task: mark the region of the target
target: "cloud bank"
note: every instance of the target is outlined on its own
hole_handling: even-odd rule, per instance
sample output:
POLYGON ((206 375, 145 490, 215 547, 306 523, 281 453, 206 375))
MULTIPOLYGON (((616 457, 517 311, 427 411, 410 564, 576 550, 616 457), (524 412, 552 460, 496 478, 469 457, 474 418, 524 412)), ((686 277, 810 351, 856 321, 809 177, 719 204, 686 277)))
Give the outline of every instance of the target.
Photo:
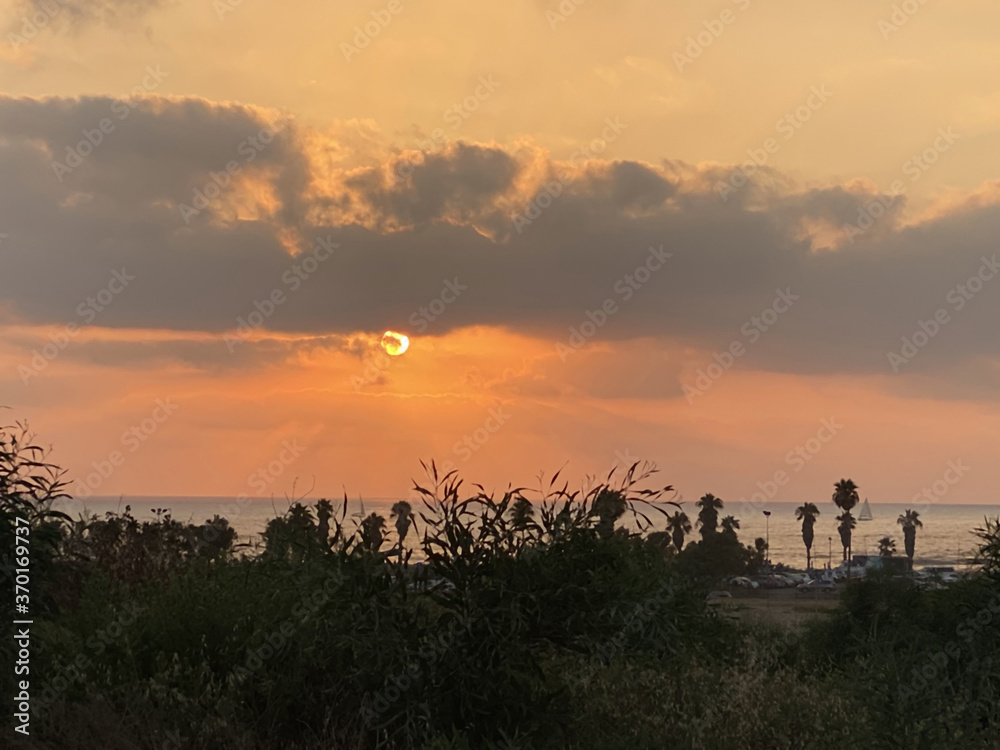
MULTIPOLYGON (((803 186, 764 170, 722 198, 719 185, 732 180, 733 165, 581 159, 557 163, 532 144, 454 143, 430 153, 401 150, 383 142, 358 152, 345 130, 315 131, 267 109, 190 98, 0 98, 0 235, 0 312, 8 324, 49 326, 81 321, 80 307, 95 311, 93 326, 224 333, 273 302, 257 333, 339 336, 390 329, 436 336, 469 326, 500 326, 568 345, 589 321, 604 341, 661 339, 709 353, 727 351, 735 340, 748 347, 736 366, 792 373, 904 374, 915 391, 930 388, 954 397, 994 393, 1000 290, 996 243, 1000 222, 994 184, 918 222, 906 218, 906 198, 881 195, 866 182, 803 186), (86 306, 122 268, 136 279, 108 305, 86 306), (454 303, 433 305, 448 282, 467 288, 454 303), (782 293, 796 298, 786 312, 766 313, 782 293), (321 245, 337 248, 303 268, 321 245), (934 379, 947 370, 948 386, 934 379), (662 260, 649 265, 654 248, 662 260)), ((196 361, 202 345, 185 344, 179 355, 196 361)), ((105 358, 126 355, 106 346, 105 358)))

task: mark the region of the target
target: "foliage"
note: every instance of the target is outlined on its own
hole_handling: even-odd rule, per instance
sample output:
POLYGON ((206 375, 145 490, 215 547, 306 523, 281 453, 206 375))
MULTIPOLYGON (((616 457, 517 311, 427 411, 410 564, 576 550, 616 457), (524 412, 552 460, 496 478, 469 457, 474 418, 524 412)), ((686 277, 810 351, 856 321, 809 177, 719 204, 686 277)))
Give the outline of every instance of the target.
POLYGON ((700 498, 696 505, 699 509, 697 524, 698 524, 703 540, 709 538, 718 532, 718 524, 719 512, 725 506, 722 500, 709 493, 700 498))
POLYGON ((766 543, 741 546, 734 517, 719 518, 723 501, 706 494, 699 517, 702 539, 683 545, 692 524, 680 510, 668 517, 669 537, 649 533, 671 489, 638 489, 654 472, 638 465, 584 492, 571 492, 554 477, 536 493, 517 487, 495 495, 428 466, 429 485, 414 488, 421 501, 393 505, 388 522, 377 514, 348 520, 346 502, 296 503, 268 525, 260 554, 236 555, 235 534, 223 519, 182 525, 164 511, 141 523, 130 512, 72 520, 51 510, 62 489, 60 475, 23 431, 0 430, 1 532, 9 534, 12 514, 30 517, 39 596, 48 596, 33 625, 33 736, 20 747, 82 750, 94 747, 236 750, 347 748, 468 749, 784 748, 894 747, 921 750, 995 748, 1000 724, 1000 521, 988 521, 980 532, 983 573, 942 590, 919 590, 907 576, 879 575, 847 587, 837 611, 800 631, 741 624, 708 610, 705 590, 733 571, 754 571, 765 563, 766 543))
POLYGON ((692 524, 687 514, 682 511, 677 511, 667 518, 667 531, 671 535, 671 539, 677 552, 681 551, 683 547, 686 534, 690 533, 692 529, 692 524))
POLYGON ((796 509, 795 513, 796 519, 802 521, 802 537, 807 553, 807 569, 812 569, 812 559, 811 552, 814 539, 814 529, 815 523, 821 513, 817 506, 813 503, 807 502, 796 509))
POLYGON ((920 512, 908 509, 898 517, 897 522, 902 528, 904 535, 904 547, 909 563, 910 568, 912 569, 913 560, 915 549, 916 530, 924 525, 919 519, 920 512))
POLYGON ((859 503, 858 487, 851 479, 842 479, 835 484, 835 488, 832 499, 835 505, 847 514, 859 503))
POLYGON ((856 521, 848 510, 835 518, 839 523, 837 529, 842 543, 844 559, 845 561, 850 559, 852 538, 852 532, 856 525, 856 521))
POLYGON ((884 536, 878 540, 878 546, 879 556, 883 558, 891 558, 896 552, 896 545, 895 540, 888 536, 884 536))
MULTIPOLYGON (((33 615, 51 616, 58 611, 58 604, 52 595, 56 564, 62 539, 62 523, 69 519, 66 515, 53 509, 53 503, 66 496, 62 470, 47 461, 48 451, 38 444, 25 423, 17 423, 0 428, 0 591, 5 607, 13 607, 16 591, 33 615), (19 574, 27 586, 15 589, 19 574), (27 551, 26 555, 17 553, 19 546, 27 551)), ((0 688, 4 695, 12 695, 16 647, 12 637, 4 637, 0 643, 0 660, 6 667, 0 674, 0 688)))
POLYGON ((67 497, 63 471, 46 460, 48 451, 37 443, 26 425, 21 422, 7 427, 0 426, 0 562, 3 574, 2 596, 5 602, 12 602, 14 593, 13 576, 14 570, 15 528, 20 524, 27 524, 29 528, 30 562, 29 567, 35 593, 31 603, 33 612, 50 612, 54 610, 54 601, 46 594, 43 583, 52 577, 53 565, 62 537, 62 523, 69 520, 68 516, 52 508, 57 500, 67 497))
POLYGON ((984 526, 976 528, 975 532, 981 541, 975 560, 976 564, 980 565, 985 574, 995 578, 1000 578, 1000 519, 984 518, 984 526))

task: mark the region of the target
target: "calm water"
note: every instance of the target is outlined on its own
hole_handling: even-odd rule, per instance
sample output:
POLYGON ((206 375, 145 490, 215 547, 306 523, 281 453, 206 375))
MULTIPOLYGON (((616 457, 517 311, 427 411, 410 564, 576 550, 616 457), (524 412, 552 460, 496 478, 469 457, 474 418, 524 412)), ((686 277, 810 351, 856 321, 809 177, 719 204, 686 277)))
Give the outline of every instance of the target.
MULTIPOLYGON (((895 519, 908 507, 919 510, 924 527, 917 534, 915 561, 916 565, 953 565, 965 563, 975 550, 977 540, 972 531, 983 524, 984 516, 1000 517, 1000 505, 957 505, 935 504, 922 507, 898 504, 871 504, 874 520, 858 523, 853 539, 854 554, 877 553, 879 539, 883 536, 895 538, 898 554, 904 554, 902 532, 895 519)), ((152 508, 169 508, 175 519, 199 524, 217 514, 227 518, 240 535, 240 541, 248 541, 262 533, 268 520, 288 509, 288 501, 256 499, 240 507, 232 498, 210 497, 93 497, 85 500, 64 500, 60 507, 75 518, 79 514, 123 510, 126 504, 131 505, 133 515, 142 520, 153 518, 152 508)), ((740 539, 747 545, 756 538, 769 535, 772 560, 804 569, 806 559, 801 537, 801 524, 793 517, 797 503, 770 503, 762 508, 727 506, 722 515, 732 514, 740 520, 740 539), (768 524, 762 509, 772 511, 768 524)), ((815 526, 814 559, 816 566, 825 565, 831 546, 827 539, 832 537, 832 559, 835 566, 842 558, 835 518, 839 511, 832 503, 816 503, 822 512, 815 526)), ((391 506, 396 499, 377 498, 363 500, 365 513, 377 512, 388 520, 391 506)), ((362 501, 350 500, 347 515, 362 514, 362 501)), ((697 510, 692 503, 685 503, 685 511, 694 520, 697 510)), ((415 511, 421 508, 419 501, 411 498, 415 511)))

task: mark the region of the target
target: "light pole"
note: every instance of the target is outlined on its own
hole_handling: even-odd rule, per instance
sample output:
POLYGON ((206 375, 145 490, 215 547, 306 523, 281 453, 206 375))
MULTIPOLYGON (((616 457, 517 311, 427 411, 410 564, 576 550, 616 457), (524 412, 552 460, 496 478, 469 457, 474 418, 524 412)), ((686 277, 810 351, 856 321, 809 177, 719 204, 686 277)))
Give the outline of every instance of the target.
POLYGON ((829 546, 828 553, 828 570, 832 570, 832 535, 828 539, 829 546))
POLYGON ((767 510, 763 510, 763 514, 765 515, 766 523, 766 545, 765 549, 766 555, 766 562, 770 565, 769 534, 769 519, 771 512, 767 510))

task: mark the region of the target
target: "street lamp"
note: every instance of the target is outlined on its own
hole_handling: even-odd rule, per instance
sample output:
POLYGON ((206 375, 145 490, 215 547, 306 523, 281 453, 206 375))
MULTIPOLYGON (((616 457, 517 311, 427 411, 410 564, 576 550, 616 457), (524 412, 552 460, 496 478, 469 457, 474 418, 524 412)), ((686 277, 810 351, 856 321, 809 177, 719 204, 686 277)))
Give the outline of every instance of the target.
POLYGON ((832 569, 832 535, 828 539, 829 544, 828 557, 828 569, 832 569))
POLYGON ((770 562, 769 549, 769 519, 771 512, 767 510, 763 510, 766 520, 766 561, 769 565, 770 562))

